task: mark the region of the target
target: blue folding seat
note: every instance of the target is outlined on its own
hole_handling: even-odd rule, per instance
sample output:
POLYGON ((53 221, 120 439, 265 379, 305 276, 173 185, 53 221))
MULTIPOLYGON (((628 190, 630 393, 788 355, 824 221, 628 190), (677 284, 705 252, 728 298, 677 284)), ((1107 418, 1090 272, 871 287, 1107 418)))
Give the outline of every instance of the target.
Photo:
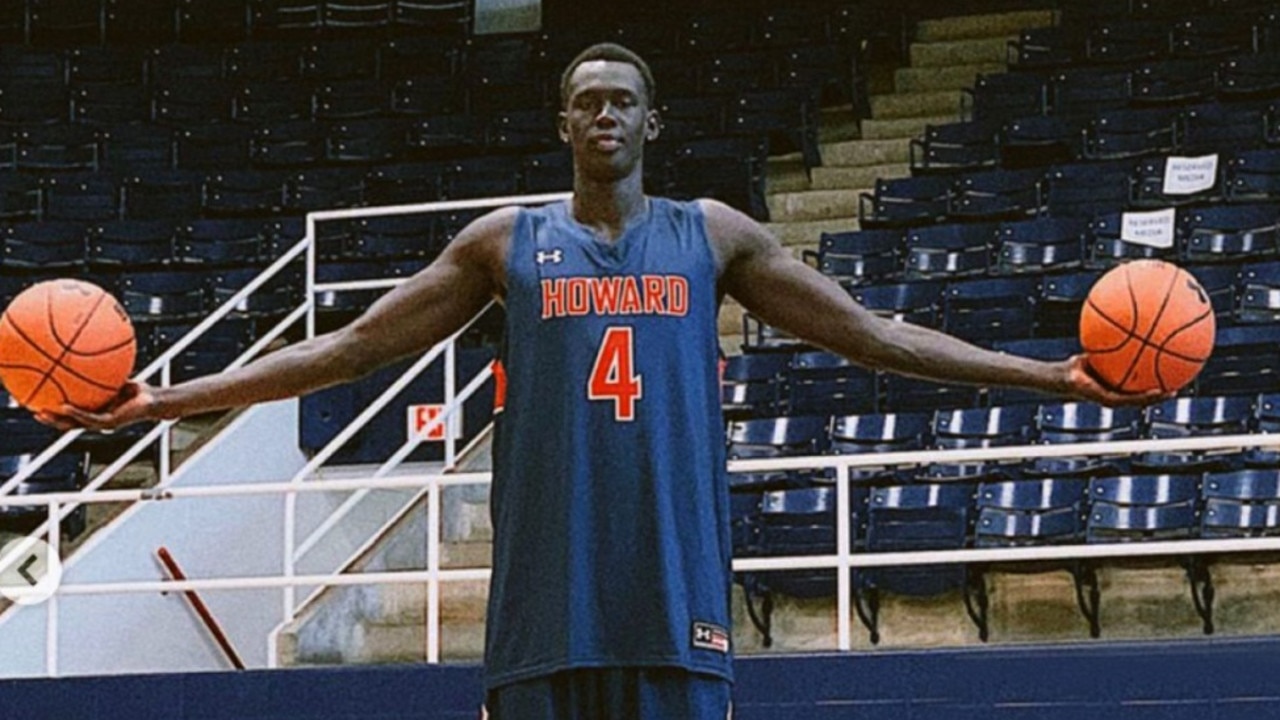
MULTIPOLYGON (((827 432, 828 417, 823 416, 789 416, 787 417, 753 418, 729 422, 727 432, 727 456, 729 460, 813 456, 823 454, 827 432)), ((743 489, 748 488, 762 490, 810 486, 816 478, 812 470, 783 470, 785 471, 740 472, 729 473, 730 489, 743 489)))
POLYGON ((132 123, 123 125, 113 125, 99 130, 101 162, 102 169, 115 173, 125 174, 152 170, 171 169, 174 165, 174 143, 169 126, 148 123, 132 123))
MULTIPOLYGON (((1217 88, 1216 63, 1210 59, 1186 59, 1149 63, 1135 69, 1132 76, 1133 88, 1133 104, 1145 106, 1175 106, 1210 100, 1214 97, 1217 88)), ((1175 131, 1171 130, 1166 143, 1172 147, 1176 139, 1173 135, 1175 131)), ((1163 128, 1157 125, 1154 129, 1163 135, 1163 128)), ((1133 126, 1132 132, 1137 132, 1139 126, 1133 126)), ((1131 142, 1137 139, 1130 137, 1131 142)))
MULTIPOLYGON (((1030 444, 1034 429, 1035 405, 1009 405, 981 408, 939 409, 934 414, 931 430, 934 446, 940 449, 984 448, 1030 444)), ((974 480, 983 478, 1016 476, 1016 461, 971 462, 959 463, 942 460, 928 465, 916 474, 917 479, 929 481, 944 481, 957 479, 974 480)))
POLYGON ((442 199, 444 194, 444 168, 438 163, 403 163, 392 165, 383 165, 375 168, 366 176, 365 187, 365 200, 370 206, 429 202, 442 199))
MULTIPOLYGON (((736 492, 730 494, 730 523, 734 558, 749 557, 758 554, 759 534, 759 516, 762 504, 763 492, 736 492)), ((743 578, 735 573, 735 582, 743 582, 743 578)))
POLYGON ((994 271, 1003 274, 1042 274, 1080 267, 1083 261, 1087 223, 1081 218, 1064 218, 1045 217, 1001 223, 995 232, 993 251, 995 262, 994 271))
MULTIPOLYGON (((14 494, 23 495, 57 492, 65 493, 79 491, 86 485, 90 463, 89 453, 82 450, 68 450, 55 456, 14 489, 14 494)), ((27 536, 38 528, 48 519, 48 508, 39 506, 14 506, 0 509, 0 531, 27 536)), ((4 482, 26 469, 44 446, 0 452, 0 482, 4 482)), ((86 506, 81 505, 60 522, 60 531, 65 539, 75 539, 84 532, 86 525, 86 506)))
POLYGON ((901 267, 900 250, 903 244, 903 232, 897 229, 881 229, 821 234, 817 251, 805 251, 803 257, 810 262, 823 274, 847 286, 890 281, 899 276, 901 267))
POLYGON ((291 211, 313 211, 357 207, 364 204, 365 169, 361 168, 307 168, 286 180, 285 197, 285 209, 291 211))
POLYGON ((682 48, 689 53, 699 54, 737 50, 751 45, 754 19, 747 14, 738 12, 717 12, 713 10, 698 13, 691 17, 680 31, 682 48))
MULTIPOLYGON (((323 284, 379 279, 394 277, 395 273, 391 263, 379 260, 365 260, 361 259, 324 263, 317 266, 316 273, 317 282, 323 284)), ((379 290, 366 290, 336 291, 325 290, 318 292, 315 299, 317 310, 330 316, 344 318, 358 314, 375 301, 385 291, 379 290)))
POLYGON ((89 3, 82 0, 28 0, 29 10, 29 38, 32 43, 43 46, 62 46, 102 44, 104 32, 104 17, 100 3, 89 3))
POLYGON ((17 152, 16 162, 17 169, 38 172, 57 171, 92 171, 100 168, 100 154, 99 135, 95 129, 85 125, 61 123, 21 127, 13 134, 17 152))
POLYGON ((201 2, 201 0, 177 0, 178 5, 177 22, 177 34, 180 42, 234 42, 248 38, 250 24, 248 7, 244 0, 227 0, 216 3, 201 2))
POLYGON ((725 124, 729 99, 721 96, 698 96, 700 97, 666 98, 660 101, 660 110, 663 121, 662 140, 682 141, 695 138, 722 135, 726 130, 725 124))
POLYGON ((101 126, 106 125, 149 122, 152 118, 151 98, 147 87, 138 81, 118 83, 89 83, 72 85, 70 92, 72 115, 75 122, 101 126))
POLYGON ((147 272, 126 272, 119 277, 119 301, 135 323, 151 323, 201 317, 209 310, 207 284, 208 276, 200 271, 151 271, 147 272))
POLYGON ((1197 280, 1208 297, 1214 313, 1216 325, 1220 328, 1234 323, 1234 311, 1237 305, 1236 293, 1239 276, 1239 267, 1234 264, 1186 265, 1185 269, 1197 280))
POLYGON ((858 211, 860 227, 867 228, 899 227, 916 226, 938 222, 947 215, 952 180, 945 176, 922 176, 896 179, 877 179, 873 194, 860 194, 858 211))
POLYGON ((374 41, 361 38, 343 38, 313 43, 303 48, 300 54, 300 65, 303 78, 312 81, 324 82, 377 77, 379 70, 378 45, 374 41))
POLYGON ((1129 201, 1131 165, 1127 162, 1113 163, 1070 164, 1051 167, 1046 174, 1047 211, 1050 216, 1090 219, 1097 215, 1117 212, 1127 207, 1129 201))
MULTIPOLYGON (((866 515, 866 552, 901 552, 962 549, 967 546, 972 519, 974 486, 968 483, 885 486, 872 488, 866 515)), ((936 564, 891 568, 869 568, 857 570, 854 577, 855 604, 859 617, 868 630, 872 644, 878 644, 880 637, 878 624, 881 594, 890 593, 920 597, 931 597, 970 586, 970 574, 966 566, 959 564, 936 564)), ((986 640, 988 633, 986 618, 987 600, 982 588, 972 588, 977 592, 965 593, 966 608, 979 629, 979 638, 986 640)))
POLYGON ((153 117, 157 122, 170 123, 178 127, 199 123, 215 122, 232 119, 232 110, 236 87, 223 80, 195 77, 166 82, 170 84, 153 85, 152 101, 153 105, 153 117))
POLYGON ((338 122, 331 125, 327 145, 327 158, 330 162, 349 164, 369 164, 392 161, 405 155, 408 123, 398 118, 371 118, 338 122))
POLYGON ((1122 212, 1102 214, 1094 217, 1090 223, 1090 234, 1086 267, 1093 268, 1108 268, 1130 260, 1149 258, 1174 260, 1177 253, 1176 247, 1160 248, 1145 244, 1132 242, 1122 237, 1122 212))
MULTIPOLYGON (((1091 500, 1086 527, 1086 542, 1091 543, 1136 542, 1197 538, 1201 522, 1200 475, 1136 475, 1092 479, 1090 483, 1089 494, 1091 500)), ((1205 564, 1195 557, 1176 557, 1176 562, 1185 570, 1190 584, 1194 608, 1202 619, 1205 635, 1213 632, 1212 607, 1214 594, 1211 577, 1207 573, 1205 564)), ((1092 575, 1096 564, 1089 562, 1087 572, 1092 575)), ((1128 564, 1148 565, 1152 562, 1138 560, 1128 564)))
MULTIPOLYGON (((771 154, 799 152, 807 169, 822 165, 818 132, 819 122, 817 100, 810 88, 783 87, 779 88, 752 88, 741 91, 729 106, 726 127, 728 133, 755 135, 768 134, 771 154)), ((743 73, 737 77, 758 77, 743 73)))
POLYGON ((493 113, 488 124, 485 141, 491 150, 516 152, 547 151, 562 147, 558 140, 552 119, 552 113, 545 109, 535 108, 533 109, 514 109, 493 113))
MULTIPOLYGON (((1249 433, 1253 414, 1254 397, 1250 395, 1238 396, 1214 396, 1180 397, 1149 406, 1145 411, 1145 436, 1155 439, 1244 434, 1249 433)), ((1181 473, 1229 470, 1238 465, 1243 458, 1238 454, 1206 451, 1150 451, 1139 453, 1132 460, 1135 473, 1181 473)))
POLYGON ((1274 98, 1280 95, 1280 52, 1274 50, 1255 54, 1247 53, 1233 56, 1224 60, 1218 68, 1219 96, 1224 100, 1241 100, 1253 98, 1274 98))
POLYGON ((1006 122, 999 135, 1000 165, 1009 168, 1024 168, 1069 163, 1078 159, 1081 154, 1081 140, 1084 122, 1080 117, 1033 115, 1024 115, 1006 122))
POLYGON ((1264 258, 1274 256, 1280 244, 1280 205, 1221 205, 1217 206, 1190 208, 1179 217, 1179 229, 1183 247, 1183 256, 1187 261, 1206 262, 1229 262, 1264 258))
POLYGON ((327 120, 347 121, 361 118, 370 118, 389 114, 391 107, 391 88, 380 81, 362 79, 329 82, 315 88, 314 112, 316 119, 327 120))
MULTIPOLYGON (((436 74, 436 76, 416 76, 404 78, 390 88, 390 109, 394 114, 428 118, 460 113, 466 110, 466 95, 465 88, 459 80, 447 74, 436 74)), ((479 118, 470 117, 472 123, 476 123, 479 118)))
POLYGON ((849 291, 854 300, 870 311, 878 315, 900 321, 936 328, 942 328, 942 316, 944 283, 926 281, 888 285, 878 285, 850 288, 849 291))
POLYGON ((357 31, 377 31, 391 26, 392 0, 330 0, 322 4, 322 24, 325 29, 338 31, 347 34, 357 31))
POLYGON ((19 45, 2 45, 0 49, 0 82, 26 81, 43 82, 55 82, 63 80, 66 71, 64 65, 64 54, 56 50, 19 45))
MULTIPOLYGON (((74 85, 93 86, 101 85, 112 86, 132 84, 145 85, 147 76, 147 56, 141 48, 112 45, 103 47, 87 46, 72 48, 65 53, 66 62, 65 75, 68 82, 74 85)), ((52 77, 62 77, 61 72, 52 77)))
POLYGON ((290 43, 272 42, 247 42, 235 44, 225 49, 225 71, 228 78, 248 83, 293 80, 301 76, 301 56, 298 48, 290 43))
POLYGON ((962 280, 949 283, 945 295, 944 326, 949 333, 983 345, 989 345, 997 340, 1007 340, 1031 337, 1035 326, 1035 300, 1039 287, 1037 280, 1031 277, 962 280))
POLYGON ((1143 18, 1110 21, 1093 27, 1086 41, 1086 59, 1095 63, 1106 63, 1120 65, 1130 65, 1167 55, 1169 51, 1169 41, 1168 22, 1143 18))
POLYGON ((904 277, 910 279, 933 278, 954 278, 986 274, 990 264, 990 254, 996 226, 988 223, 966 224, 953 223, 944 225, 930 225, 906 229, 905 237, 904 277))
POLYGON ((249 161, 253 130, 246 125, 223 122, 187 125, 175 131, 173 143, 176 167, 187 170, 229 170, 244 167, 249 161))
POLYGON ((1127 107, 1132 97, 1130 75, 1128 71, 1105 68, 1078 68, 1064 71, 1053 77, 1049 88, 1050 104, 1053 113, 1063 116, 1080 115, 1091 115, 1103 110, 1118 110, 1127 107))
POLYGON ((1165 185, 1167 158, 1145 159, 1137 165, 1132 188, 1131 205, 1136 208, 1163 208, 1200 203, 1220 202, 1224 197, 1223 169, 1220 165, 1213 186, 1207 189, 1191 193, 1174 193, 1165 191, 1165 185))
POLYGON ((941 125, 927 125, 922 138, 912 139, 909 147, 911 172, 916 175, 972 170, 994 167, 998 161, 998 148, 996 138, 1000 128, 991 121, 970 121, 941 125))
POLYGON ((1177 145, 1179 112, 1176 108, 1146 108, 1142 109, 1126 109, 1101 112, 1093 116, 1086 126, 1082 148, 1083 156, 1090 161, 1134 158, 1174 151, 1177 145))
POLYGON ((29 176, 12 173, 0 173, 0 219, 8 222, 39 219, 42 211, 42 196, 38 180, 29 176))
MULTIPOLYGON (((1257 433, 1270 435, 1280 431, 1280 393, 1271 388, 1258 395, 1255 402, 1253 422, 1253 428, 1257 433)), ((1280 448, 1270 447, 1245 448, 1243 456, 1243 467, 1248 468, 1280 469, 1280 448)))
POLYGON ((447 158, 478 154, 486 147, 486 128, 479 119, 464 113, 454 114, 429 116, 416 120, 409 126, 406 136, 406 147, 413 155, 428 158, 447 158))
MULTIPOLYGON (((883 413, 836 416, 832 420, 828 442, 829 451, 835 454, 860 454, 905 452, 925 449, 931 437, 934 416, 930 413, 883 413)), ((868 470, 853 468, 852 475, 861 476, 868 470)), ((871 475, 875 477, 889 477, 877 468, 871 475)))
POLYGON ((226 66, 223 45, 206 41, 197 45, 186 42, 166 45, 152 49, 148 64, 148 75, 151 85, 178 87, 186 83, 220 81, 226 79, 226 66))
POLYGON ((185 219, 200 215, 204 193, 202 187, 204 179, 200 173, 187 170, 157 170, 146 172, 141 172, 125 179, 123 190, 123 216, 127 219, 141 220, 170 218, 185 219))
POLYGON ((243 216, 267 216, 280 212, 285 204, 286 182, 286 173, 260 170, 227 170, 217 172, 204 177, 202 214, 212 217, 243 216))
POLYGON ((1056 70, 1071 66, 1085 57, 1085 34, 1067 25, 1060 25, 1023 29, 1016 40, 1009 41, 1008 48, 1010 68, 1018 70, 1056 70))
POLYGON ((262 126, 257 129, 251 143, 250 150, 251 163, 264 168, 277 167, 299 167, 319 164, 325 160, 327 151, 328 129, 326 125, 308 121, 291 121, 291 122, 262 126))
POLYGON ((391 260, 399 260, 415 258, 432 259, 444 247, 444 243, 438 240, 439 230, 438 218, 433 214, 419 214, 362 218, 354 224, 352 232, 352 246, 348 253, 355 257, 391 260))
POLYGON ((977 77, 973 87, 962 89, 962 108, 965 115, 978 124, 974 128, 993 125, 998 130, 999 126, 1016 118, 1041 114, 1046 110, 1046 87, 1044 78, 1040 73, 1022 72, 1011 72, 998 74, 984 74, 977 77))
POLYGON ((248 0, 251 16, 250 22, 254 37, 282 39, 313 37, 322 27, 322 3, 318 0, 248 0))
MULTIPOLYGON (((1135 440, 1139 439, 1142 414, 1138 408, 1110 408, 1089 402, 1048 402, 1040 405, 1036 413, 1036 443, 1053 444, 1087 443, 1135 440)), ((1024 462, 1022 470, 1025 477, 1093 477, 1123 474, 1129 470, 1128 456, 1091 456, 1038 458, 1024 462)))
POLYGON ((1224 182, 1226 199, 1230 202, 1273 202, 1280 201, 1280 149, 1241 151, 1226 162, 1224 182))
POLYGON ((98 224, 89 235, 87 259, 91 268, 104 270, 133 269, 154 269, 171 261, 174 256, 175 223, 167 220, 116 220, 98 224))
MULTIPOLYGON (((285 272, 276 275, 263 286, 236 305, 234 317, 275 319, 283 316, 298 306, 301 300, 303 283, 300 273, 285 272)), ((210 274, 210 290, 213 307, 217 307, 226 303, 245 286, 260 274, 262 268, 252 266, 242 267, 214 268, 210 274)))
POLYGON ((0 266, 8 268, 22 268, 55 271, 64 271, 83 267, 86 255, 86 239, 88 235, 86 224, 79 222, 8 223, 3 230, 3 255, 0 259, 0 266))
POLYGON ((520 190, 520 158, 506 156, 489 156, 458 159, 450 162, 445 169, 445 195, 452 199, 517 195, 520 190))
POLYGON ((120 214, 120 197, 118 181, 114 178, 101 173, 81 172, 43 176, 40 182, 44 191, 43 218, 49 220, 102 221, 116 219, 120 214))
POLYGON ((704 196, 718 198, 760 221, 768 218, 768 206, 765 199, 765 165, 768 154, 767 143, 762 139, 743 137, 727 137, 687 141, 679 147, 672 162, 671 176, 676 180, 669 194, 682 199, 704 196))
POLYGON ((1200 529, 1201 537, 1214 538, 1264 537, 1280 535, 1280 471, 1273 469, 1252 469, 1232 472, 1206 474, 1202 484, 1202 499, 1204 503, 1200 529))
POLYGON ((235 218, 231 219, 196 219, 182 225, 175 240, 174 255, 175 262, 185 265, 213 267, 220 266, 240 266, 253 263, 265 258, 268 241, 268 230, 260 220, 235 218))
POLYGON ((33 125, 51 123, 66 122, 71 120, 70 98, 67 90, 61 79, 56 80, 21 80, 0 82, 0 124, 28 124, 33 125))
POLYGON ((1044 209, 1042 185, 1043 174, 1040 169, 1012 170, 995 169, 986 171, 966 173, 957 177, 949 201, 948 220, 965 222, 1010 220, 1023 219, 1040 215, 1044 209))
POLYGON ((782 412, 790 355, 785 353, 746 353, 727 357, 721 376, 721 405, 725 417, 729 420, 775 416, 782 412))
POLYGON ((524 156, 522 169, 523 189, 525 193, 538 193, 561 192, 573 186, 573 162, 571 153, 560 150, 524 156))
POLYGON ((135 45, 156 46, 178 41, 176 15, 179 4, 178 0, 103 0, 103 42, 107 45, 135 45))
POLYGON ((794 415, 840 415, 875 411, 878 397, 878 386, 875 372, 852 363, 841 356, 823 351, 799 352, 792 356, 788 369, 788 381, 786 385, 786 413, 794 415))
POLYGON ((1183 152, 1192 155, 1216 153, 1253 148, 1263 144, 1267 105, 1264 101, 1259 103, 1206 103, 1186 108, 1183 113, 1181 145, 1183 152))
POLYGON ((379 44, 379 68, 382 77, 392 79, 447 77, 458 73, 461 60, 461 43, 450 38, 437 35, 401 35, 379 44))
POLYGON ((1264 324, 1222 328, 1216 332, 1214 350, 1196 380, 1197 392, 1206 395, 1213 394, 1264 393, 1280 391, 1280 324, 1264 324))
POLYGON ((1255 324, 1275 322, 1280 319, 1280 293, 1276 293, 1280 286, 1280 262, 1274 261, 1252 262, 1241 266, 1237 298, 1238 305, 1235 312, 1236 322, 1255 324))
POLYGON ((232 105, 232 118, 237 122, 253 126, 265 124, 311 119, 315 108, 314 96, 309 86, 294 79, 264 80, 249 81, 239 85, 234 94, 232 105))
MULTIPOLYGON (((978 488, 976 504, 977 516, 974 533, 974 547, 1029 547, 1083 543, 1085 510, 1088 497, 1088 482, 1082 479, 1040 479, 981 483, 978 488)), ((977 575, 969 586, 986 588, 983 575, 995 569, 1001 572, 1038 573, 1067 571, 1075 579, 1077 604, 1090 627, 1092 637, 1099 636, 1096 575, 1086 572, 1084 565, 1077 560, 1003 563, 993 567, 980 564, 970 565, 970 573, 977 575)))

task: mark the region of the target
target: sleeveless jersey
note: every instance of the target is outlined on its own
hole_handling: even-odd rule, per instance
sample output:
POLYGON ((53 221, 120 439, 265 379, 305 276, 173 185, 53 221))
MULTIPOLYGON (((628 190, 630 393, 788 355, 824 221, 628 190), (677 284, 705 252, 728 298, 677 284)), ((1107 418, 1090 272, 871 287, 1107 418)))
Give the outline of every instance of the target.
POLYGON ((675 666, 732 679, 729 640, 731 574, 723 425, 719 400, 716 271, 700 206, 653 198, 646 216, 609 245, 573 219, 568 202, 520 211, 507 257, 506 326, 502 359, 506 394, 495 422, 493 487, 494 565, 487 616, 486 685, 491 688, 576 667, 675 666))

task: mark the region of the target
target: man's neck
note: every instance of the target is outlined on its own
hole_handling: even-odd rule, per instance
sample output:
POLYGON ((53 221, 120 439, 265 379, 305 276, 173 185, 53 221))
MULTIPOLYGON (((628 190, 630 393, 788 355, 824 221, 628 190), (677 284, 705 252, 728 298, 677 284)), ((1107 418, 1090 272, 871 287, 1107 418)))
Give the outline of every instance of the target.
POLYGON ((574 220, 595 231, 600 238, 611 242, 617 240, 627 228, 647 212, 647 200, 643 188, 642 174, 637 172, 618 181, 600 182, 578 177, 575 187, 572 209, 574 220))

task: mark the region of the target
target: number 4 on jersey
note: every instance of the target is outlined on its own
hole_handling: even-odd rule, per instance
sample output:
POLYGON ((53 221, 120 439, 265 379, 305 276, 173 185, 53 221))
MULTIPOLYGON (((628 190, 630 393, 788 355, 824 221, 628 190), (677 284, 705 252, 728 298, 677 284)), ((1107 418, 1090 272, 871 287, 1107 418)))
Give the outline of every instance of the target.
POLYGON ((626 326, 612 326, 606 329, 588 383, 588 399, 593 400, 613 400, 615 405, 615 420, 629 422, 635 419, 636 401, 643 396, 642 378, 634 370, 634 341, 633 328, 626 326))

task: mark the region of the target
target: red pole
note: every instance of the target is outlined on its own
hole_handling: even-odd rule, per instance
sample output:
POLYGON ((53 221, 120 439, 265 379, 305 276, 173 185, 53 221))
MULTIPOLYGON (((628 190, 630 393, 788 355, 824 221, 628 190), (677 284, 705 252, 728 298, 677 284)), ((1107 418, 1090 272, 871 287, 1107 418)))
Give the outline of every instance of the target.
MULTIPOLYGON (((218 623, 201 598, 195 590, 186 590, 184 594, 223 652, 237 670, 245 669, 244 663, 218 623)), ((187 579, 185 575, 166 547, 162 546, 157 551, 157 556, 172 579, 180 581, 187 579)))

